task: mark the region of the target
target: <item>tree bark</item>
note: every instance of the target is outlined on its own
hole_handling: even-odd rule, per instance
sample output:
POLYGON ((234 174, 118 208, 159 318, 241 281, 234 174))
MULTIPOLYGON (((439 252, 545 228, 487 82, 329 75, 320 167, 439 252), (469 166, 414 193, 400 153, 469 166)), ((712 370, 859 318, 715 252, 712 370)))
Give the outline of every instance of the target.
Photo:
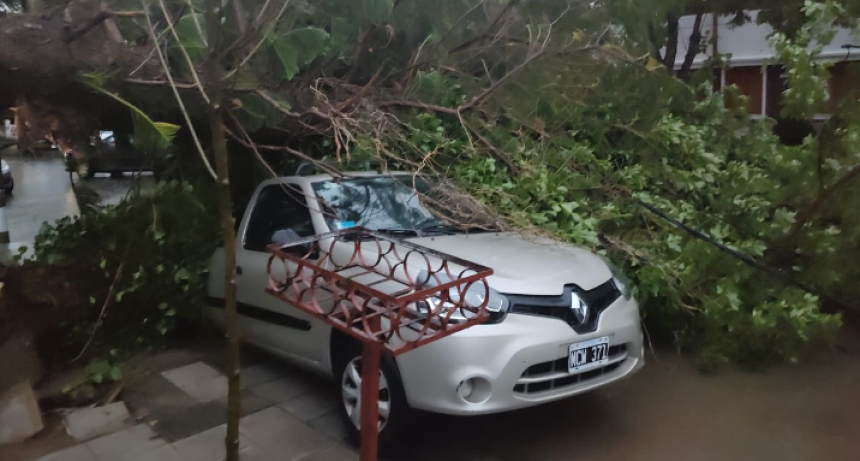
POLYGON ((220 58, 220 32, 223 9, 220 0, 207 0, 206 16, 208 43, 207 76, 209 83, 209 96, 210 100, 208 117, 216 166, 220 216, 224 243, 225 267, 225 278, 224 293, 228 343, 228 406, 227 435, 225 441, 226 461, 239 461, 239 453, 240 373, 238 322, 236 304, 236 240, 232 210, 232 200, 230 188, 228 155, 223 120, 223 110, 222 103, 224 99, 220 58))
POLYGON ((679 38, 679 16, 675 13, 671 12, 666 14, 667 26, 666 50, 663 62, 664 66, 668 69, 670 73, 674 73, 674 68, 677 55, 677 51, 679 38))
POLYGON ((692 66, 699 51, 701 46, 702 35, 701 30, 704 13, 701 11, 697 13, 694 23, 692 32, 689 39, 689 46, 686 53, 684 61, 678 73, 680 79, 684 81, 689 81, 692 71, 692 66))

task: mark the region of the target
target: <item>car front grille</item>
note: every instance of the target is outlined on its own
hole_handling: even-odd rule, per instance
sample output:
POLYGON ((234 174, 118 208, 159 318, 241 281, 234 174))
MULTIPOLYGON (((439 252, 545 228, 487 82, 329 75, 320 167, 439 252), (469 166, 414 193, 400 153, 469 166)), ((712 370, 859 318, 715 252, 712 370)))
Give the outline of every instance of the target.
POLYGON ((524 372, 513 389, 514 393, 521 394, 534 394, 557 389, 563 389, 575 385, 584 383, 617 370, 627 358, 627 346, 623 344, 609 347, 609 363, 601 367, 579 373, 568 374, 568 358, 564 357, 553 361, 545 362, 531 366, 524 372))
POLYGON ((512 304, 510 312, 520 314, 541 316, 558 318, 566 322, 577 332, 581 334, 595 331, 601 313, 619 298, 621 294, 612 279, 591 290, 584 290, 575 285, 566 286, 562 295, 558 296, 544 296, 506 295, 512 304), (571 309, 572 292, 576 294, 589 308, 587 318, 581 322, 577 319, 571 309))

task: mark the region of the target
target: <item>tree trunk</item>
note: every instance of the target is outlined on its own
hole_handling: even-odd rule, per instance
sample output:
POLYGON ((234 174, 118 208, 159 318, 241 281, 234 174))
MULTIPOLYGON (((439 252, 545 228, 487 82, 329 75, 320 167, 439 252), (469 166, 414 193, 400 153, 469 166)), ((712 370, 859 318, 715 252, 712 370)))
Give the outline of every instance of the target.
POLYGON ((679 37, 679 16, 676 14, 671 12, 666 15, 667 25, 667 29, 666 50, 663 62, 664 66, 668 69, 670 73, 674 73, 674 69, 677 53, 679 37))
POLYGON ((228 409, 227 432, 225 443, 227 461, 239 461, 239 440, 240 386, 240 366, 238 324, 236 305, 236 239, 233 222, 227 147, 223 122, 223 108, 221 103, 224 99, 219 44, 219 39, 223 9, 220 0, 207 0, 206 14, 208 49, 207 74, 210 103, 208 115, 216 166, 221 224, 224 243, 225 267, 225 277, 224 294, 228 342, 228 409))
POLYGON ((701 31, 704 13, 700 11, 697 14, 694 23, 692 32, 689 39, 689 46, 686 53, 684 61, 678 73, 679 78, 685 82, 689 80, 692 73, 692 66, 697 55, 698 55, 701 45, 702 36, 701 31))

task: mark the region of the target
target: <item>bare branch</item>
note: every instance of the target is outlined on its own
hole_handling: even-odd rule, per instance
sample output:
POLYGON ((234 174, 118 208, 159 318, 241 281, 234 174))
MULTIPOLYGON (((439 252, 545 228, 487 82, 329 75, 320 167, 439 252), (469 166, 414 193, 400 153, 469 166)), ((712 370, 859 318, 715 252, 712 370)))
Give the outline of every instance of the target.
POLYGON ((234 133, 225 126, 225 131, 233 140, 246 147, 256 150, 279 151, 286 152, 312 164, 323 171, 336 177, 343 177, 342 173, 328 165, 309 156, 297 150, 287 146, 279 146, 253 143, 250 138, 244 139, 234 133))
MULTIPOLYGON (((199 90, 202 97, 207 104, 209 103, 209 98, 200 81, 193 62, 190 57, 186 49, 181 42, 177 33, 174 27, 173 22, 165 5, 164 0, 158 0, 169 29, 181 52, 186 61, 195 83, 199 90)), ((158 46, 157 40, 153 37, 156 48, 158 46)), ((191 15, 194 14, 192 9, 191 15)))
POLYGON ((296 113, 286 109, 269 95, 266 90, 258 89, 254 92, 267 102, 274 108, 283 114, 289 117, 296 118, 301 117, 301 114, 296 113))
POLYGON ((84 35, 113 15, 108 11, 103 10, 95 15, 85 24, 76 30, 71 32, 62 39, 64 43, 70 43, 84 35))
POLYGON ((487 138, 477 130, 470 126, 461 116, 460 121, 464 128, 477 138, 483 144, 487 147, 495 158, 505 164, 512 176, 519 176, 519 169, 507 155, 499 149, 487 138))
MULTIPOLYGON (((289 0, 285 0, 282 5, 276 17, 272 21, 273 26, 269 33, 264 33, 260 38, 260 39, 251 51, 243 59, 236 68, 226 74, 223 78, 225 80, 229 79, 237 73, 240 69, 246 65, 248 61, 252 58, 268 37, 270 32, 274 31, 274 26, 280 19, 284 13, 290 2, 289 0)), ((257 19, 258 23, 262 14, 262 10, 257 19)), ((255 27, 259 27, 259 23, 258 25, 255 27)))
POLYGON ((503 7, 487 27, 484 32, 449 50, 449 53, 454 53, 460 51, 469 47, 473 44, 489 37, 492 30, 520 0, 509 0, 507 4, 503 7))
MULTIPOLYGON (((165 57, 157 41, 151 17, 147 14, 146 17, 150 35, 156 48, 161 63, 180 110, 182 112, 184 119, 191 134, 196 147, 206 168, 213 179, 217 181, 217 176, 208 159, 202 146, 190 117, 186 109, 181 96, 171 74, 165 57)), ((147 13, 148 13, 148 8, 145 6, 147 13)))

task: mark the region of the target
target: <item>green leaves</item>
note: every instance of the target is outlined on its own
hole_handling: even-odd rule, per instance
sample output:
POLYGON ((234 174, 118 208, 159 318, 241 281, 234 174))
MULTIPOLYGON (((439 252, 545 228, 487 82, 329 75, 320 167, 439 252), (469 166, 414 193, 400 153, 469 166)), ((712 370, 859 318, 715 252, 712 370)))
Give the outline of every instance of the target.
MULTIPOLYGON (((179 44, 174 41, 169 42, 168 49, 176 52, 175 58, 177 62, 185 62, 180 53, 179 46, 183 47, 193 61, 201 61, 206 55, 208 46, 206 42, 206 21, 204 15, 200 13, 186 13, 173 25, 179 39, 179 44)), ((191 72, 195 69, 187 69, 191 72)))
POLYGON ((157 150, 166 149, 172 142, 179 130, 181 126, 163 122, 155 122, 140 109, 136 106, 117 95, 103 88, 99 79, 94 78, 90 75, 81 75, 81 81, 88 86, 97 92, 109 97, 130 109, 132 117, 134 132, 135 146, 140 149, 149 150, 157 150))
POLYGON ((328 38, 328 33, 324 30, 312 27, 293 30, 282 35, 278 35, 269 39, 269 45, 274 52, 281 66, 283 79, 290 80, 297 75, 301 66, 309 64, 321 54, 328 38))
MULTIPOLYGON (((64 220, 44 227, 36 238, 35 253, 37 263, 52 263, 51 271, 60 285, 68 284, 84 295, 67 309, 62 309, 60 323, 67 325, 57 336, 62 343, 60 349, 74 357, 88 340, 99 318, 100 323, 84 358, 99 362, 108 351, 114 350, 110 359, 164 344, 164 336, 172 332, 179 318, 196 317, 204 304, 208 261, 218 241, 219 229, 216 220, 214 196, 208 181, 192 189, 185 184, 163 182, 145 194, 131 196, 127 200, 98 212, 64 220), (117 268, 121 262, 124 269, 117 275, 117 268), (107 311, 101 317, 103 305, 107 311)), ((94 364, 93 377, 106 382, 118 376, 118 370, 94 364)))

